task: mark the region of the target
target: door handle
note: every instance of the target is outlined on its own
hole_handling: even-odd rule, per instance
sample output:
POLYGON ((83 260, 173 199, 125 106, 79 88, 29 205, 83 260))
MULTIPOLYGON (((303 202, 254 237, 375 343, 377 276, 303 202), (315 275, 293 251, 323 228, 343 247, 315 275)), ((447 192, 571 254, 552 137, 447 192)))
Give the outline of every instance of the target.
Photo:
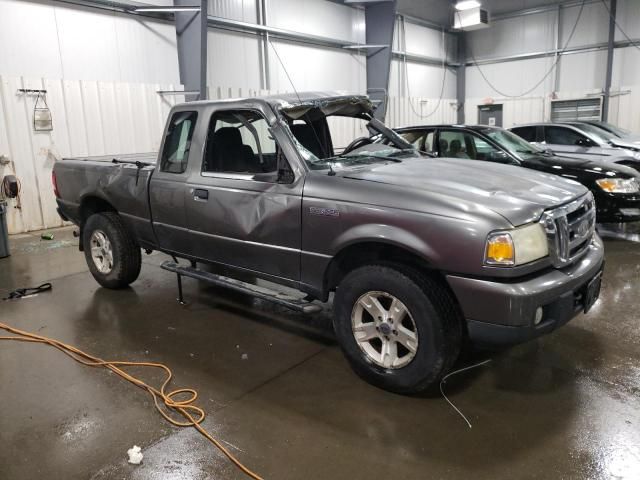
POLYGON ((209 194, 208 190, 204 189, 195 189, 193 195, 194 193, 194 197, 193 197, 195 201, 207 201, 208 199, 209 194))

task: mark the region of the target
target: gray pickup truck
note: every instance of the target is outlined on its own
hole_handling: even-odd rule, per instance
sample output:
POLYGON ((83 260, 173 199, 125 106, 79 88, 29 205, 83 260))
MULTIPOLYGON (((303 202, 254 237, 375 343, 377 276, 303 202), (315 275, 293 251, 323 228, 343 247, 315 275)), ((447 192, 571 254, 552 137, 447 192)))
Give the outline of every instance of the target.
POLYGON ((195 102, 178 105, 170 112, 158 158, 151 155, 66 159, 54 164, 53 183, 61 216, 80 226, 80 244, 94 279, 107 288, 122 288, 135 281, 141 269, 141 250, 159 250, 174 257, 162 267, 172 272, 246 292, 304 312, 313 312, 334 293, 334 328, 338 340, 353 369, 370 383, 401 394, 422 391, 437 383, 453 366, 466 339, 481 343, 500 344, 520 342, 553 330, 592 306, 598 297, 603 263, 603 245, 595 230, 595 211, 592 195, 583 186, 562 178, 506 165, 457 159, 426 158, 372 116, 372 105, 366 96, 349 96, 327 93, 307 93, 236 100, 195 102), (358 137, 338 153, 334 144, 348 129, 388 136, 388 145, 372 145, 358 137), (300 292, 299 296, 265 288, 265 283, 281 285, 300 292), (239 281, 244 273, 258 278, 260 285, 239 281))

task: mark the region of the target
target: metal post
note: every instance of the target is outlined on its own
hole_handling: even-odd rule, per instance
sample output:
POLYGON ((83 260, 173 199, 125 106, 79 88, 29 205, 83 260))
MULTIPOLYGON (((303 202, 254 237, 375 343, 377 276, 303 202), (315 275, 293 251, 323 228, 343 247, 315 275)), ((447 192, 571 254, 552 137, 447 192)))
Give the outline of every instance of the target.
MULTIPOLYGON (((207 98, 207 48, 208 0, 200 0, 200 12, 175 12, 174 17, 175 21, 180 78, 185 90, 199 92, 198 96, 186 95, 187 100, 203 100, 207 98)), ((176 6, 181 6, 193 5, 198 0, 174 0, 176 6)))
POLYGON ((602 113, 602 121, 608 121, 610 99, 613 63, 616 20, 617 0, 610 0, 610 5, 609 9, 610 13, 609 26, 608 47, 607 50, 607 63, 606 72, 604 93, 602 113))
MULTIPOLYGON (((265 90, 270 90, 270 78, 269 55, 269 42, 270 44, 269 32, 265 30, 261 35, 259 54, 259 58, 261 70, 261 87, 265 90)), ((266 27, 268 23, 267 18, 267 9, 266 0, 261 0, 257 2, 258 16, 258 23, 261 25, 266 27)))
POLYGON ((180 305, 186 305, 186 302, 184 301, 183 292, 182 281, 181 274, 177 274, 178 294, 178 299, 177 299, 180 305))
POLYGON ((372 100, 377 106, 375 113, 376 118, 383 120, 385 116, 392 54, 392 45, 396 14, 396 0, 389 0, 365 5, 366 43, 370 45, 383 45, 383 47, 369 52, 366 59, 367 90, 372 100))
POLYGON ((562 25, 561 21, 562 17, 562 5, 558 5, 557 14, 557 24, 555 44, 555 53, 554 57, 555 67, 554 84, 553 91, 557 93, 560 87, 561 61, 560 54, 562 29, 562 25))
POLYGON ((457 123, 461 125, 465 123, 465 112, 466 90, 466 65, 465 67, 466 59, 466 37, 463 31, 457 34, 457 60, 459 65, 456 70, 456 92, 457 114, 457 123))

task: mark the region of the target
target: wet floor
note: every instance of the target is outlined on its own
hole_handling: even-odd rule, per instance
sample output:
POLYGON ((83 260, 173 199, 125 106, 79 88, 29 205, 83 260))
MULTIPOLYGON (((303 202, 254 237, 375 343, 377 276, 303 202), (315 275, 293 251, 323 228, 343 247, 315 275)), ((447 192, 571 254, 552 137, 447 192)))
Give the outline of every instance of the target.
MULTIPOLYGON (((204 425, 246 464, 268 479, 359 479, 396 478, 423 479, 640 478, 640 244, 619 238, 606 240, 607 262, 601 298, 588 316, 581 316, 553 334, 499 353, 477 353, 467 361, 493 358, 490 364, 449 379, 445 388, 452 401, 470 418, 472 430, 440 396, 413 398, 390 394, 363 383, 351 372, 333 338, 328 311, 312 317, 301 316, 262 302, 204 287, 185 279, 186 307, 175 303, 175 277, 158 267, 166 257, 159 254, 145 257, 141 278, 126 291, 100 289, 89 274, 70 230, 57 230, 54 241, 43 241, 36 234, 12 238, 13 256, 0 260, 0 292, 51 280, 54 291, 18 301, 0 302, 0 321, 65 341, 106 359, 163 362, 174 371, 176 387, 193 387, 199 391, 199 404, 209 412, 204 425)), ((192 430, 172 427, 157 414, 147 394, 105 371, 84 367, 46 346, 2 342, 0 346, 0 480, 49 479, 244 479, 228 461, 192 430), (135 444, 142 447, 145 457, 141 466, 127 465, 126 451, 135 444)))

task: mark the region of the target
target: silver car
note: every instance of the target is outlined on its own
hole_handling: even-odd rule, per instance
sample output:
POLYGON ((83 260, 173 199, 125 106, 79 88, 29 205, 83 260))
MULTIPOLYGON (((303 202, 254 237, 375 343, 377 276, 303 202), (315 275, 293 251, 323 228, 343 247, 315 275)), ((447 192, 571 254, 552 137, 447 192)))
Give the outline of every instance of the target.
POLYGON ((601 121, 583 121, 580 123, 584 123, 596 126, 612 134, 616 137, 625 142, 631 142, 632 144, 636 144, 639 149, 640 147, 640 134, 638 134, 607 122, 601 121))
POLYGON ((640 169, 640 151, 614 146, 610 141, 610 135, 596 127, 577 122, 573 123, 540 123, 515 126, 509 130, 528 141, 551 151, 557 156, 579 158, 591 160, 600 160, 609 162, 626 164, 640 169))

